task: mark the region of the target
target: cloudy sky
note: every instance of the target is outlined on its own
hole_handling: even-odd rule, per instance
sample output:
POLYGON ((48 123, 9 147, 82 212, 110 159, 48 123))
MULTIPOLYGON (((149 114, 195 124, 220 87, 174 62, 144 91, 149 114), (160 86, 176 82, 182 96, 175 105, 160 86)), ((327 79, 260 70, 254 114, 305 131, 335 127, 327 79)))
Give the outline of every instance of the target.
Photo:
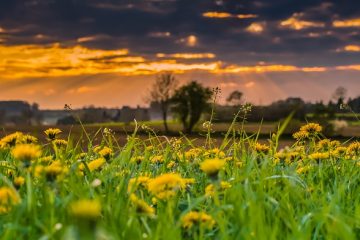
POLYGON ((223 100, 231 90, 243 90, 246 100, 258 104, 264 104, 291 96, 299 96, 309 101, 328 100, 339 85, 348 88, 348 95, 354 97, 360 95, 360 0, 337 0, 327 1, 305 0, 119 0, 14 0, 0 2, 0 100, 20 99, 39 103, 42 108, 62 108, 66 103, 78 107, 92 104, 100 106, 144 105, 144 98, 156 75, 164 71, 173 71, 182 84, 194 79, 210 87, 221 87, 223 100))

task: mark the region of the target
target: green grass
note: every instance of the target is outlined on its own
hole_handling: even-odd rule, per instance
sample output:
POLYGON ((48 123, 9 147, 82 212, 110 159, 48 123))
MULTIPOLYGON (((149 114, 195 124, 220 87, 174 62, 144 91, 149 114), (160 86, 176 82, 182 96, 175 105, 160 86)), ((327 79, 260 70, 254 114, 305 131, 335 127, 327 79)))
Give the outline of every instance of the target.
MULTIPOLYGON (((100 168, 92 171, 90 162, 101 157, 100 151, 91 144, 95 136, 91 135, 87 147, 81 148, 80 141, 75 143, 69 135, 67 148, 56 147, 48 141, 40 143, 43 156, 51 156, 52 160, 43 163, 37 158, 32 160, 30 167, 26 167, 18 158, 14 157, 14 147, 2 147, 0 151, 1 166, 0 186, 12 189, 21 198, 21 202, 16 204, 6 201, 0 190, 0 206, 12 206, 0 216, 0 239, 177 239, 360 239, 360 168, 358 164, 360 157, 360 145, 353 144, 346 148, 347 155, 333 153, 338 147, 319 146, 321 135, 312 136, 305 142, 297 142, 287 150, 283 157, 279 157, 277 146, 279 136, 275 136, 263 150, 257 144, 257 134, 247 135, 244 131, 236 130, 231 126, 227 134, 222 140, 221 149, 215 150, 209 130, 207 140, 202 146, 194 146, 191 140, 184 137, 177 142, 161 136, 157 136, 149 130, 147 139, 138 139, 135 133, 129 137, 125 145, 119 146, 114 135, 99 131, 95 138, 101 138, 100 148, 110 147, 112 154, 100 168), (175 195, 167 200, 154 200, 155 195, 145 186, 128 190, 130 180, 145 175, 152 179, 169 172, 177 173, 183 178, 193 178, 195 182, 184 187, 173 188, 175 195), (81 199, 94 199, 100 202, 101 214, 97 217, 79 217, 71 211, 71 204, 81 199), (183 229, 181 219, 190 211, 201 211, 211 216, 216 222, 213 228, 207 228, 203 225, 196 224, 190 229, 183 229), (204 160, 214 158, 226 161, 225 167, 215 176, 209 177, 199 167, 204 160), (150 215, 141 212, 130 199, 131 192, 154 208, 156 214, 150 215), (63 170, 55 176, 40 169, 51 165, 55 161, 63 170), (317 160, 312 154, 316 152, 331 153, 327 158, 317 160), (20 176, 25 177, 25 183, 18 187, 14 185, 14 178, 20 176), (208 197, 204 191, 209 184, 213 184, 215 189, 214 194, 208 197), (221 180, 230 183, 231 187, 227 189, 221 189, 221 180), (152 163, 153 156, 159 156, 160 162, 152 163), (142 159, 141 163, 132 162, 137 156, 142 159), (196 154, 190 157, 190 152, 196 148, 196 154), (291 153, 295 156, 290 159, 291 153)), ((91 208, 84 212, 90 214, 91 208)))

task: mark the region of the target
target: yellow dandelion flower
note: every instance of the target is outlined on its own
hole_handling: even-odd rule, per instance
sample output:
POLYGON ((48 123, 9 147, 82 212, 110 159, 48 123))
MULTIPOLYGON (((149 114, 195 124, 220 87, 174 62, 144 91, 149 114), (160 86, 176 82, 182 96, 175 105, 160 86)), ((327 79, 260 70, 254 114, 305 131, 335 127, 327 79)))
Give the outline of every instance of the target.
POLYGON ((146 188, 148 183, 150 179, 149 177, 145 176, 140 176, 138 177, 129 179, 128 187, 127 191, 129 192, 133 192, 140 186, 146 188))
POLYGON ((316 146, 318 150, 328 151, 330 148, 330 144, 332 142, 328 139, 324 139, 320 140, 317 144, 317 146, 316 146))
POLYGON ((328 159, 330 158, 330 156, 329 152, 316 152, 309 155, 309 157, 310 159, 318 161, 328 159))
POLYGON ((163 163, 164 161, 164 157, 161 155, 156 155, 150 158, 150 162, 155 164, 158 163, 163 163))
POLYGON ((226 162, 223 160, 216 158, 214 159, 210 159, 204 160, 204 161, 200 163, 200 169, 204 172, 209 176, 216 176, 220 170, 224 168, 226 162))
POLYGON ((198 225, 201 227, 207 228, 208 229, 212 229, 214 226, 216 222, 215 221, 211 216, 203 212, 191 211, 190 211, 181 218, 182 226, 183 228, 188 229, 192 228, 193 226, 198 225))
MULTIPOLYGON (((187 161, 193 161, 193 160, 201 155, 203 151, 201 148, 193 148, 189 150, 184 153, 185 159, 187 161)), ((180 156, 179 156, 180 158, 182 157, 180 156)))
POLYGON ((40 165, 36 165, 33 170, 34 174, 34 177, 38 177, 42 176, 42 175, 44 171, 44 166, 40 165))
POLYGON ((95 220, 101 216, 101 206, 100 201, 96 200, 82 199, 84 200, 79 200, 74 202, 70 204, 70 206, 69 210, 71 215, 77 218, 82 219, 95 220))
POLYGON ((300 128, 300 131, 302 131, 306 132, 311 135, 315 135, 321 132, 322 131, 322 127, 319 124, 315 123, 309 123, 305 125, 300 128))
POLYGON ((285 163, 289 164, 293 162, 298 159, 300 159, 298 158, 302 155, 300 153, 296 151, 291 151, 293 152, 288 152, 287 155, 285 162, 285 163))
POLYGON ((109 149, 111 148, 104 146, 106 147, 104 147, 99 151, 98 152, 99 155, 107 160, 111 160, 110 159, 113 153, 112 149, 109 149))
POLYGON ((102 149, 102 146, 97 146, 93 148, 93 150, 96 154, 97 153, 102 149))
POLYGON ((336 140, 332 140, 330 143, 330 147, 333 148, 339 147, 341 145, 340 141, 336 140))
POLYGON ((138 198, 135 194, 131 194, 130 196, 130 200, 133 205, 138 213, 139 213, 152 216, 155 214, 155 209, 149 205, 143 200, 138 198))
POLYGON ((13 206, 19 204, 20 202, 21 201, 19 196, 15 190, 11 188, 7 187, 0 187, 0 214, 3 214, 9 212, 13 206))
POLYGON ((67 168, 63 166, 60 162, 56 161, 57 162, 53 162, 51 165, 44 167, 44 171, 46 176, 49 180, 53 180, 58 176, 62 174, 67 172, 67 168))
POLYGON ((52 141, 55 147, 56 146, 58 148, 66 148, 68 144, 68 142, 66 140, 62 139, 56 139, 52 141))
POLYGON ((308 132, 304 131, 299 131, 297 132, 296 132, 293 134, 293 138, 298 141, 302 141, 309 138, 310 136, 308 132))
POLYGON ((352 143, 347 147, 347 149, 346 154, 350 156, 356 156, 360 155, 360 142, 356 141, 352 143))
POLYGON ((177 191, 184 189, 186 185, 182 178, 179 174, 173 173, 167 173, 150 180, 147 186, 148 187, 148 191, 154 195, 159 199, 164 199, 162 200, 168 199, 176 195, 177 191))
POLYGON ((287 158, 287 153, 285 151, 281 151, 274 154, 274 159, 278 162, 285 162, 286 156, 287 158))
POLYGON ((175 161, 171 161, 167 164, 167 168, 170 169, 174 167, 175 165, 176 167, 176 162, 175 161))
POLYGON ((1 146, 3 148, 13 147, 22 139, 23 135, 24 134, 20 132, 16 132, 11 134, 10 134, 4 137, 0 140, 1 146))
POLYGON ((228 189, 232 187, 232 186, 229 182, 223 181, 221 181, 220 185, 222 190, 228 189))
POLYGON ((345 156, 346 153, 348 148, 343 146, 338 146, 340 147, 335 148, 335 150, 331 152, 331 155, 335 157, 340 157, 345 156))
POLYGON ((40 158, 39 157, 39 162, 42 163, 49 163, 53 161, 54 159, 54 157, 52 156, 45 156, 40 158))
POLYGON ((107 161, 103 158, 97 158, 99 159, 92 160, 92 161, 88 163, 88 167, 90 171, 91 172, 101 168, 106 162, 107 161))
POLYGON ((206 186, 205 191, 205 196, 214 196, 215 194, 215 188, 214 184, 210 184, 206 186))
POLYGON ((183 178, 183 182, 185 185, 194 184, 195 182, 195 178, 183 178))
POLYGON ((225 153, 218 148, 214 148, 214 149, 209 150, 204 153, 204 156, 209 158, 212 157, 224 158, 226 156, 225 153))
POLYGON ((270 150, 270 147, 264 144, 256 143, 254 148, 256 152, 261 153, 267 154, 270 150))
POLYGON ((279 152, 274 155, 275 159, 274 158, 274 163, 283 163, 290 164, 300 157, 302 155, 299 152, 295 151, 290 151, 287 149, 288 150, 283 150, 279 152))
POLYGON ((296 170, 297 174, 299 174, 306 173, 312 169, 312 166, 311 165, 307 165, 307 166, 298 167, 296 170))
POLYGON ((51 140, 51 141, 56 139, 57 135, 61 133, 62 131, 60 129, 56 128, 50 128, 44 131, 44 132, 48 139, 51 140))
POLYGON ((25 178, 21 176, 17 176, 19 177, 15 177, 14 180, 14 185, 17 187, 21 187, 25 182, 25 178))
MULTIPOLYGON (((205 191, 205 196, 212 197, 215 195, 215 186, 214 184, 210 184, 206 186, 205 191)), ((224 190, 231 188, 232 186, 229 182, 223 181, 221 181, 220 184, 220 189, 218 190, 222 191, 226 191, 224 190)))
POLYGON ((40 157, 42 152, 39 146, 31 144, 22 144, 20 145, 16 145, 12 150, 12 152, 11 152, 14 158, 20 161, 27 162, 36 159, 40 157))
POLYGON ((38 142, 38 139, 36 137, 29 135, 23 135, 21 138, 21 143, 28 144, 34 144, 38 142))

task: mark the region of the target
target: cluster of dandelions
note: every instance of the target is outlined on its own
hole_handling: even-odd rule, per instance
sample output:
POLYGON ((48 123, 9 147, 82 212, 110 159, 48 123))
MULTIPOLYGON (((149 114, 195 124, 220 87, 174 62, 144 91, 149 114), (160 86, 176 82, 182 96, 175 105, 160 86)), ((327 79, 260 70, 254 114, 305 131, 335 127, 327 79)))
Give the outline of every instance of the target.
MULTIPOLYGON (((335 164, 344 159, 357 162, 360 157, 360 142, 354 142, 344 145, 338 141, 323 138, 321 134, 322 128, 318 123, 308 123, 300 128, 293 136, 296 142, 293 146, 278 150, 271 144, 266 144, 255 141, 249 141, 247 147, 243 145, 239 148, 233 147, 220 149, 215 147, 207 148, 187 145, 180 139, 171 140, 164 148, 163 142, 158 146, 154 144, 150 144, 135 138, 128 140, 135 142, 133 148, 129 150, 114 149, 113 145, 104 140, 99 145, 89 148, 85 151, 79 148, 71 148, 67 140, 59 138, 62 133, 60 129, 49 129, 44 132, 47 138, 47 142, 42 144, 33 136, 17 132, 3 137, 0 141, 0 151, 9 154, 10 158, 1 164, 6 166, 5 174, 8 180, 0 188, 0 214, 9 214, 22 204, 22 199, 27 192, 22 190, 27 180, 31 181, 35 188, 45 183, 67 184, 67 179, 74 178, 79 182, 87 182, 90 178, 95 178, 91 185, 98 188, 102 188, 102 182, 97 177, 110 174, 125 181, 126 191, 124 195, 128 203, 128 210, 142 218, 148 218, 156 222, 160 207, 169 204, 174 207, 178 199, 188 199, 192 196, 203 196, 208 203, 187 209, 177 215, 177 220, 183 231, 188 233, 195 233, 199 231, 216 231, 218 227, 216 216, 211 211, 212 205, 225 197, 227 192, 236 184, 236 180, 230 173, 235 169, 242 169, 253 163, 260 165, 268 159, 272 162, 268 167, 283 167, 290 166, 300 177, 325 162, 335 164)), ((111 207, 102 205, 107 201, 101 201, 99 196, 79 197, 68 203, 68 211, 70 215, 82 222, 87 221, 92 224, 102 220, 104 209, 111 207)), ((109 191, 121 194, 123 189, 119 186, 109 191)))

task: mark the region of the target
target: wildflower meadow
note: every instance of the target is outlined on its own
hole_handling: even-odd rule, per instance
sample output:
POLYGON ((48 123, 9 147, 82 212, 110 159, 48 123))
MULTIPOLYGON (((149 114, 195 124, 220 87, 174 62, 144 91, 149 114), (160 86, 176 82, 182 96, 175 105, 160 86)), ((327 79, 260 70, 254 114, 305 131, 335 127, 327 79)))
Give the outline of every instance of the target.
POLYGON ((200 146, 187 137, 171 138, 157 135, 149 130, 147 139, 138 138, 136 132, 129 136, 125 145, 120 146, 116 140, 116 135, 109 129, 101 129, 98 133, 101 137, 101 143, 94 145, 90 134, 84 134, 88 144, 84 146, 70 136, 64 137, 60 129, 49 129, 44 132, 48 140, 41 142, 33 136, 18 131, 1 138, 0 165, 0 239, 157 239, 360 239, 360 233, 360 142, 353 141, 339 142, 322 136, 322 127, 316 123, 307 123, 293 135, 295 144, 280 149, 279 142, 284 125, 270 136, 268 142, 259 142, 256 134, 248 136, 244 130, 231 126, 220 142, 213 141, 210 129, 207 133, 205 143, 200 146))

